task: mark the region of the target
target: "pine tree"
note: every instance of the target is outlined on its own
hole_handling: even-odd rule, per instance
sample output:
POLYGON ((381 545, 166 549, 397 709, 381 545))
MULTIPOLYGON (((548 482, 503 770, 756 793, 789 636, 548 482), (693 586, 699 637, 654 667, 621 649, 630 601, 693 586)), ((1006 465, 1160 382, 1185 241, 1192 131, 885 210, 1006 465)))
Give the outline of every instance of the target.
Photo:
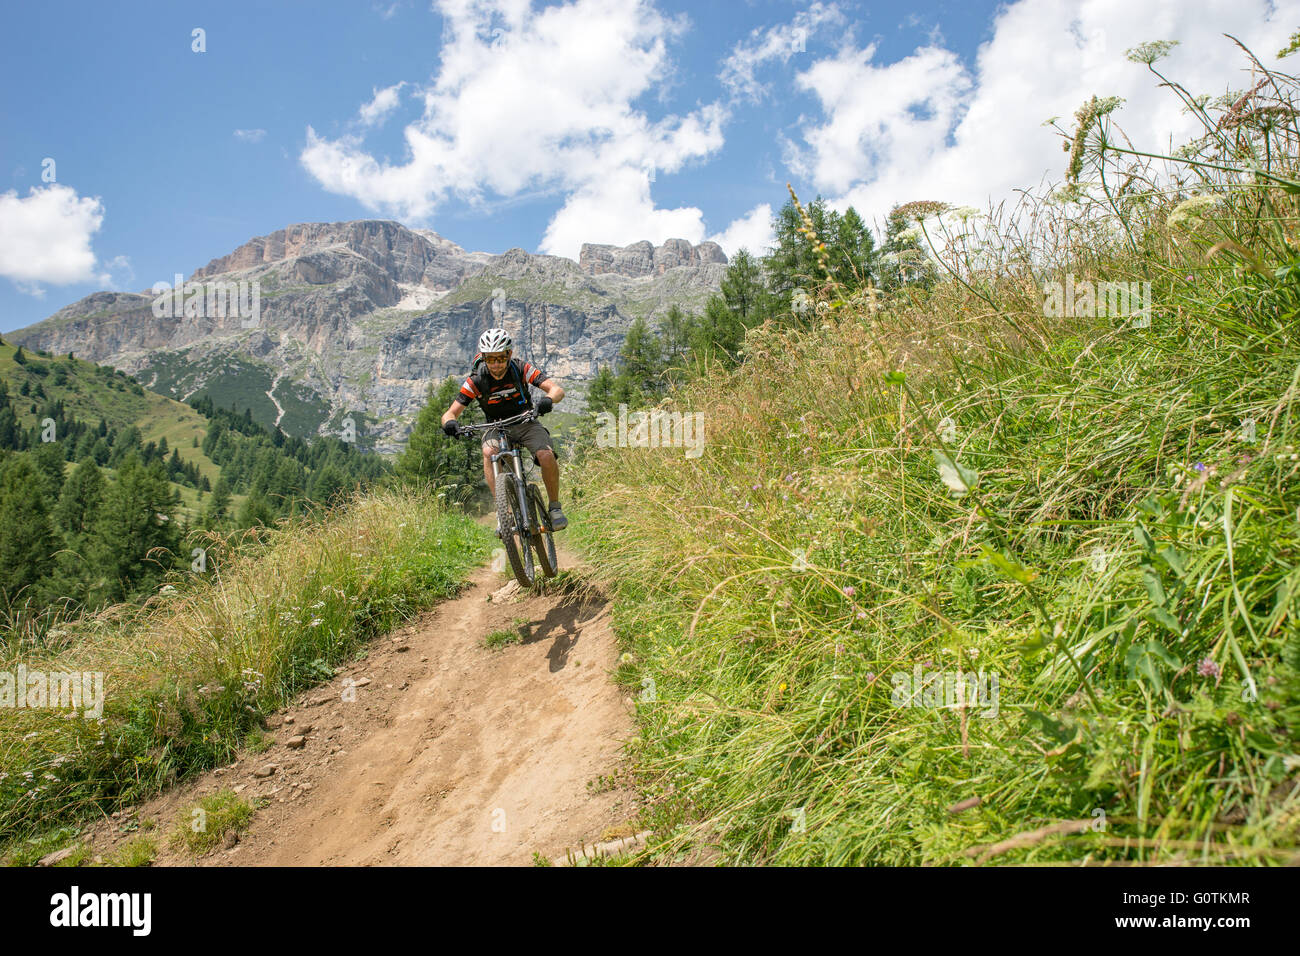
MULTIPOLYGON (((401 481, 419 484, 429 483, 448 493, 447 497, 454 501, 467 501, 475 495, 482 484, 481 442, 469 440, 453 441, 442 432, 441 418, 452 402, 460 387, 460 381, 449 377, 436 387, 430 383, 426 404, 420 413, 405 450, 396 463, 395 474, 401 481)), ((476 405, 470 405, 457 420, 466 424, 482 421, 483 417, 476 405)), ((348 470, 330 462, 322 467, 320 474, 331 468, 347 481, 348 470)), ((319 476, 312 496, 322 501, 321 480, 319 476)))
POLYGON ((615 411, 617 403, 614 395, 616 383, 615 377, 607 366, 601 366, 596 375, 589 384, 586 397, 588 410, 594 413, 605 411, 615 411))
POLYGON ((105 480, 99 467, 92 460, 83 462, 75 467, 65 484, 54 512, 54 518, 63 532, 71 537, 77 537, 89 533, 93 528, 105 490, 105 480))
POLYGON ((745 249, 741 249, 729 264, 721 284, 721 296, 726 307, 732 314, 733 324, 747 329, 760 324, 770 311, 768 294, 765 285, 761 265, 745 249))
POLYGON ((660 332, 664 348, 664 358, 667 365, 672 366, 682 362, 689 347, 690 318, 674 303, 661 321, 660 332))
POLYGON ((658 340, 651 332, 644 318, 639 316, 633 322, 627 333, 620 351, 621 373, 633 388, 644 393, 658 392, 661 386, 658 377, 662 369, 662 348, 658 340))
POLYGON ((225 523, 230 516, 229 509, 232 499, 229 485, 224 476, 219 476, 206 510, 203 517, 203 525, 208 528, 218 527, 225 523))
POLYGON ((52 509, 60 496, 65 480, 64 469, 66 458, 61 442, 48 442, 38 441, 31 453, 37 473, 39 487, 42 495, 48 503, 47 508, 52 509))
POLYGON ((311 491, 313 500, 328 505, 334 504, 339 496, 347 487, 346 480, 340 471, 332 465, 327 465, 316 475, 312 484, 311 491))
POLYGON ((832 279, 851 291, 876 278, 876 255, 873 236, 852 206, 842 215, 828 208, 820 195, 805 207, 818 241, 826 246, 825 257, 829 268, 823 267, 821 254, 805 231, 804 222, 792 200, 787 202, 777 214, 773 223, 777 244, 764 262, 768 275, 768 289, 797 323, 811 321, 811 316, 791 308, 795 294, 800 290, 812 295, 832 279))
POLYGON ((55 552, 62 546, 49 519, 47 500, 41 490, 37 470, 27 455, 21 454, 8 461, 0 485, 0 583, 0 605, 8 607, 28 596, 43 605, 51 596, 47 579, 55 565, 55 552))
POLYGON ((106 491, 94 530, 91 550, 98 569, 105 577, 101 595, 107 600, 118 601, 147 588, 160 578, 179 546, 179 529, 175 520, 175 500, 160 461, 142 465, 136 452, 129 452, 119 466, 116 482, 106 491))
POLYGON ((275 525, 275 510, 262 493, 254 491, 245 500, 238 517, 238 525, 243 528, 252 527, 256 525, 269 526, 275 525))

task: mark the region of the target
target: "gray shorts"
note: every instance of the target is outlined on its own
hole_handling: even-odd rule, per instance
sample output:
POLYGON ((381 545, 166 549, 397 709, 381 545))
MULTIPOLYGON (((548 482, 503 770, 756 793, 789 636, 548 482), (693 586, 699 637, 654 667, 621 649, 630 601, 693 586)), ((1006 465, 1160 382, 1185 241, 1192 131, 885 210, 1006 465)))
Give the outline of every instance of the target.
MULTIPOLYGON (((548 430, 537 421, 517 424, 506 428, 506 432, 512 444, 517 447, 525 447, 532 453, 535 460, 538 452, 544 449, 553 451, 551 443, 551 436, 548 430)), ((489 438, 482 443, 485 450, 496 451, 498 442, 496 438, 489 438)))

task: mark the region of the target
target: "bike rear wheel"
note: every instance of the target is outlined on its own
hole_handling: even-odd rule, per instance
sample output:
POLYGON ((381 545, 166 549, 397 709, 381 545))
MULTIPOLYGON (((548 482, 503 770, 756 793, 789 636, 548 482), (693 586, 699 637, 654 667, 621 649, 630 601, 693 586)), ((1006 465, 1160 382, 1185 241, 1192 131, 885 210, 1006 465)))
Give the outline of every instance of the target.
POLYGON ((528 539, 520 530, 525 524, 523 516, 518 514, 519 498, 516 490, 517 478, 512 472, 502 471, 496 475, 495 493, 498 521, 501 531, 502 545, 516 580, 524 587, 530 587, 535 577, 535 571, 528 539))

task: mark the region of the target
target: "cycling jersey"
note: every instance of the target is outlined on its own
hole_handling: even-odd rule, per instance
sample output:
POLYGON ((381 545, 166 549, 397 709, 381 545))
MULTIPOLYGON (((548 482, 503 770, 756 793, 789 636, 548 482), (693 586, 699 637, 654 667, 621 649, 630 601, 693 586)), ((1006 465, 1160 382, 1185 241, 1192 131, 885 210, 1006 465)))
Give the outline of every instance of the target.
POLYGON ((462 385, 454 401, 467 406, 472 400, 477 400, 488 421, 496 421, 517 415, 533 407, 528 386, 537 385, 549 377, 541 369, 517 358, 511 357, 505 373, 500 379, 493 378, 480 356, 476 356, 474 367, 462 385))

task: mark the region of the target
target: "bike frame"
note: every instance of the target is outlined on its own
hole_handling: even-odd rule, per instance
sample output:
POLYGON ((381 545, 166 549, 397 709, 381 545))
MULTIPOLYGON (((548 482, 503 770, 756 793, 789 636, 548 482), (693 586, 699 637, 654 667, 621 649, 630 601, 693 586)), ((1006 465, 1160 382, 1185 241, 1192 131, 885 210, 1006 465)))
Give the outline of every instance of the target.
POLYGON ((539 416, 534 408, 519 415, 494 422, 487 422, 463 427, 463 433, 495 433, 498 440, 498 450, 491 455, 494 471, 494 480, 499 481, 503 473, 502 458, 511 458, 511 472, 516 479, 515 491, 518 501, 518 514, 522 516, 523 526, 514 529, 530 538, 535 529, 530 526, 530 511, 527 500, 527 490, 528 482, 524 474, 523 460, 519 449, 512 444, 506 431, 511 426, 537 420, 539 416))

